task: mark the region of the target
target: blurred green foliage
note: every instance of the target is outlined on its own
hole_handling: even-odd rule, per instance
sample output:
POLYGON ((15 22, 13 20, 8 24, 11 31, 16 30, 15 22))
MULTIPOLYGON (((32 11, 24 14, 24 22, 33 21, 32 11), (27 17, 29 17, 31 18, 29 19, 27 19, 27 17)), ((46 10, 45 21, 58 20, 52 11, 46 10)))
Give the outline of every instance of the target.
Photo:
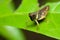
POLYGON ((1 32, 0 30, 2 36, 3 36, 8 40, 25 40, 24 37, 24 36, 21 30, 18 30, 17 28, 10 26, 6 26, 8 25, 4 26, 1 26, 0 28, 1 32))

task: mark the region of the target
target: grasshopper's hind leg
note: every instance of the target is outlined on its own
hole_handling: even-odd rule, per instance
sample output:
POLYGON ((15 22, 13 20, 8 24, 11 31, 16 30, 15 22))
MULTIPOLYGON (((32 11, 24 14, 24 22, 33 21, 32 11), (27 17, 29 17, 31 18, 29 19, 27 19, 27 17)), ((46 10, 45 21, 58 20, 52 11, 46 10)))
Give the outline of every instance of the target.
POLYGON ((39 27, 39 24, 37 20, 34 21, 36 22, 37 26, 36 30, 38 31, 39 27))
POLYGON ((39 27, 39 24, 37 20, 35 20, 36 23, 39 27))

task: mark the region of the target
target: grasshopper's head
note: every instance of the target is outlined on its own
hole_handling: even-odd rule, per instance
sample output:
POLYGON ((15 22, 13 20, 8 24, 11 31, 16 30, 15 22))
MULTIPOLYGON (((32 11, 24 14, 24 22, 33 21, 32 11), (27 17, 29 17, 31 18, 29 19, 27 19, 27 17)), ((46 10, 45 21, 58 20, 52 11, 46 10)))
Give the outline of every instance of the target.
POLYGON ((36 19, 36 13, 34 11, 33 13, 29 13, 29 16, 32 21, 36 19))

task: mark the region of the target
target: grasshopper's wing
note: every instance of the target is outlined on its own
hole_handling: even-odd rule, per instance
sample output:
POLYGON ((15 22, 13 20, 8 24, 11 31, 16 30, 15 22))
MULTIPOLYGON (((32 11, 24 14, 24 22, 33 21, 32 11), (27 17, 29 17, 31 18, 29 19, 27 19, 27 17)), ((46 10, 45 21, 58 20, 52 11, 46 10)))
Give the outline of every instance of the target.
POLYGON ((40 10, 39 11, 38 16, 38 20, 41 20, 45 18, 49 9, 49 6, 46 6, 40 10))

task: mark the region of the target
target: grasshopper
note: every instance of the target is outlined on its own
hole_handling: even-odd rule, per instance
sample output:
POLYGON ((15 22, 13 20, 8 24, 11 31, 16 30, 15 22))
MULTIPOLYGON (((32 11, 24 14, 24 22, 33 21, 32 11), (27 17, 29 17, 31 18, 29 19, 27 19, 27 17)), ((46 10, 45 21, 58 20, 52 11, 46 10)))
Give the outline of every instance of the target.
POLYGON ((36 22, 37 25, 39 25, 39 22, 37 21, 44 20, 42 19, 46 18, 49 8, 49 5, 46 6, 40 10, 39 10, 36 12, 29 13, 29 16, 31 20, 36 22))

